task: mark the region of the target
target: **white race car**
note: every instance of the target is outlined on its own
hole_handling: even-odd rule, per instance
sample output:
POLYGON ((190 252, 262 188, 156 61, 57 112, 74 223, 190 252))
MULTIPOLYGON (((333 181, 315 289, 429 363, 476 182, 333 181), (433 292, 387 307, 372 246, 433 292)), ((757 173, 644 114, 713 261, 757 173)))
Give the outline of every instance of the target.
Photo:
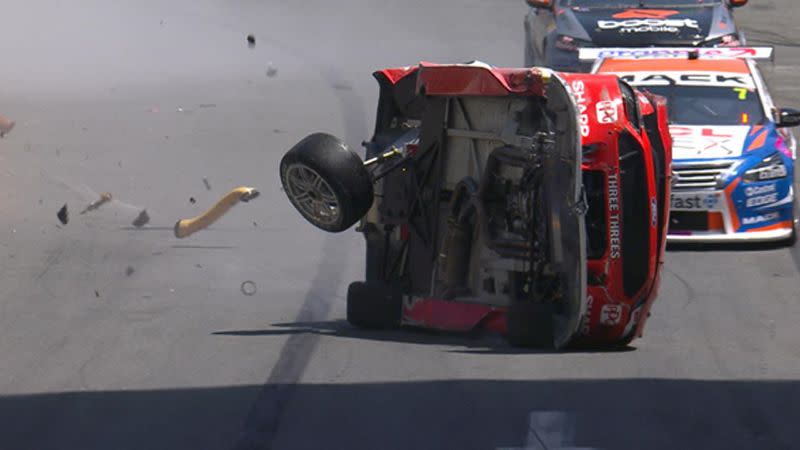
POLYGON ((593 73, 615 74, 635 87, 668 98, 670 131, 673 141, 673 184, 668 242, 783 241, 793 244, 796 239, 797 210, 794 192, 794 163, 796 159, 796 140, 788 128, 800 125, 800 111, 775 107, 754 59, 772 58, 773 49, 768 47, 750 48, 706 48, 584 49, 581 58, 594 61, 593 73))

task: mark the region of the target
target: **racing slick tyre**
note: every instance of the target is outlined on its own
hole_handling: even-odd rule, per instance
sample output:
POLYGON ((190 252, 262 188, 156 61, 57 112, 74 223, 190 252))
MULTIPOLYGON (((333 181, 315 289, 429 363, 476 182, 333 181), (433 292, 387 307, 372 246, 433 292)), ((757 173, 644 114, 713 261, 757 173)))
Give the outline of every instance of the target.
POLYGON ((354 282, 349 285, 347 296, 347 321, 356 327, 368 329, 386 329, 399 327, 402 313, 402 295, 382 282, 368 281, 364 282, 354 282))
POLYGON ((280 163, 280 175, 283 188, 290 201, 302 216, 313 225, 328 232, 340 232, 349 228, 359 220, 371 207, 374 194, 372 180, 360 157, 346 146, 340 139, 326 133, 314 133, 301 140, 285 154, 280 163))
POLYGON ((520 347, 550 349, 554 349, 554 328, 553 317, 555 310, 555 305, 533 302, 517 301, 510 306, 506 314, 507 326, 506 339, 513 346, 520 347))

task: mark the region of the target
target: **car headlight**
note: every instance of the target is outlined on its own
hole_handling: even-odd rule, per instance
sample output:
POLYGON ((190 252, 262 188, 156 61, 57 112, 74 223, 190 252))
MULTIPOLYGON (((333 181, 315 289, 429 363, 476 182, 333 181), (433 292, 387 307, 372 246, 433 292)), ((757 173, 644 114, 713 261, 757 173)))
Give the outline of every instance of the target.
POLYGON ((704 42, 703 45, 709 47, 737 47, 741 45, 741 40, 737 34, 729 34, 720 37, 709 40, 704 42))
POLYGON ((593 46, 591 42, 578 39, 570 36, 564 35, 559 35, 555 43, 555 47, 561 50, 572 52, 578 52, 580 48, 589 47, 593 46))
POLYGON ((779 153, 775 153, 766 158, 753 168, 746 171, 743 177, 744 182, 748 183, 772 180, 782 178, 787 176, 788 172, 787 168, 783 161, 779 153))

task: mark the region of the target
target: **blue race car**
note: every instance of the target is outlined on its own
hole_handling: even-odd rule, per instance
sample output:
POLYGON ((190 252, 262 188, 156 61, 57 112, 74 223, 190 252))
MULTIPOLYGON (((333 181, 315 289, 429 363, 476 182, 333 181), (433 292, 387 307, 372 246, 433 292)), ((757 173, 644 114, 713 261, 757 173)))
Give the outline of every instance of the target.
POLYGON ((668 98, 670 131, 673 141, 673 183, 668 242, 785 241, 793 244, 796 238, 797 212, 795 188, 796 139, 788 128, 800 125, 800 111, 775 106, 753 59, 772 57, 772 48, 694 49, 690 48, 612 49, 585 49, 581 58, 595 61, 593 72, 614 74, 637 88, 668 98))

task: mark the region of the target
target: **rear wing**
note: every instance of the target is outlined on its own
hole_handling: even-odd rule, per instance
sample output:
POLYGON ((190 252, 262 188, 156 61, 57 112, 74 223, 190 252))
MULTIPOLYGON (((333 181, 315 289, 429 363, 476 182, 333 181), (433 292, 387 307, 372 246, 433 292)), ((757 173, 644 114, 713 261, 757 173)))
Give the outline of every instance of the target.
POLYGON ((605 59, 687 59, 712 59, 716 58, 727 59, 743 59, 774 60, 774 47, 768 46, 761 47, 661 47, 639 48, 580 48, 578 57, 582 62, 599 61, 605 59))

